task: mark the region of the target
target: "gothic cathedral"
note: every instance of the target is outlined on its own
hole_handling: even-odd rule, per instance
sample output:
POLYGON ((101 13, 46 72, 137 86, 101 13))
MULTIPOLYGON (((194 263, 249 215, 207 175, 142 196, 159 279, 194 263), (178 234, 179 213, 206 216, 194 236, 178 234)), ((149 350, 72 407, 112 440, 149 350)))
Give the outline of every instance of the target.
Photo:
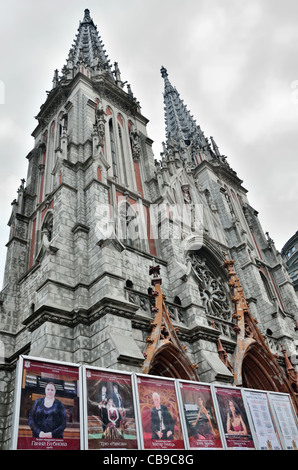
POLYGON ((122 79, 118 63, 110 64, 101 38, 88 10, 86 9, 62 73, 55 71, 52 88, 37 116, 37 125, 33 132, 34 147, 28 155, 28 171, 26 181, 22 180, 12 207, 3 289, 0 295, 1 332, 0 337, 3 354, 0 364, 1 392, 1 438, 4 447, 9 440, 16 361, 21 354, 55 360, 182 379, 290 393, 297 407, 298 377, 297 367, 298 323, 298 301, 281 257, 269 235, 264 233, 258 219, 258 213, 249 203, 246 190, 212 137, 208 138, 197 124, 170 80, 167 69, 162 65, 166 135, 161 158, 154 159, 151 140, 146 131, 147 119, 142 115, 139 102, 122 79))

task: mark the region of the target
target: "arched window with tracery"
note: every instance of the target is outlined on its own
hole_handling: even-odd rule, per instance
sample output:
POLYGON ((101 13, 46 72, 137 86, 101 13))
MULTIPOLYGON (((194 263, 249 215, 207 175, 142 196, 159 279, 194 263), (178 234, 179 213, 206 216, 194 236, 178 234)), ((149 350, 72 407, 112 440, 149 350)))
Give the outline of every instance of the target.
POLYGON ((113 176, 117 181, 118 175, 117 161, 116 150, 116 146, 114 130, 112 118, 109 121, 109 126, 110 146, 111 150, 112 170, 113 176))
POLYGON ((214 262, 203 252, 191 252, 188 256, 192 266, 195 275, 197 279, 200 298, 207 315, 223 320, 230 321, 233 311, 231 301, 231 296, 226 280, 214 262))
POLYGON ((120 148, 121 161, 122 165, 123 173, 123 181, 124 185, 128 185, 127 175, 125 157, 124 150, 124 146, 122 133, 121 128, 119 123, 118 125, 118 132, 120 148))

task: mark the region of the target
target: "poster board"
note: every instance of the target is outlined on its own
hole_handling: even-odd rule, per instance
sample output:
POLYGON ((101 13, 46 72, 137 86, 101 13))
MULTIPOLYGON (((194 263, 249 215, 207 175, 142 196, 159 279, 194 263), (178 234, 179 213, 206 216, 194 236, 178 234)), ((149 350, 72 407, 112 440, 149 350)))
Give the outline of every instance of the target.
POLYGON ((17 364, 14 399, 14 407, 11 448, 36 450, 123 449, 173 450, 194 449, 269 449, 298 450, 298 420, 290 395, 285 393, 248 389, 140 374, 26 356, 20 356, 17 364), (105 412, 103 412, 103 384, 106 394, 105 412), (111 418, 104 422, 104 413, 111 418), (106 407, 110 397, 113 403, 106 407), (155 409, 162 404, 160 412, 155 409), (110 432, 105 432, 108 426, 110 432))
POLYGON ((82 448, 83 436, 82 430, 81 381, 80 369, 78 365, 25 356, 20 356, 17 370, 14 409, 14 431, 12 442, 12 449, 37 450, 78 450, 82 448))
POLYGON ((298 425, 297 416, 294 409, 290 396, 286 394, 270 392, 268 394, 274 417, 278 427, 284 450, 298 450, 298 425))
POLYGON ((188 449, 212 450, 223 449, 222 439, 220 433, 214 402, 210 385, 203 383, 184 381, 179 381, 179 389, 181 397, 181 415, 183 416, 185 433, 185 438, 188 449))
POLYGON ((253 436, 250 427, 249 419, 242 395, 241 389, 225 386, 214 386, 212 389, 214 398, 217 404, 221 422, 226 448, 230 450, 241 449, 253 450, 255 447, 253 436))
POLYGON ((176 390, 176 380, 152 376, 140 375, 136 374, 136 391, 141 441, 141 445, 143 449, 165 450, 180 450, 185 448, 182 430, 176 390))
POLYGON ((282 446, 275 422, 272 415, 268 399, 268 395, 266 391, 258 391, 245 389, 243 392, 250 414, 255 435, 256 446, 258 450, 282 450, 282 446))
POLYGON ((87 449, 105 450, 110 449, 138 449, 139 445, 137 431, 137 425, 135 413, 135 402, 132 379, 132 374, 123 372, 85 366, 83 371, 84 397, 85 447, 87 449))

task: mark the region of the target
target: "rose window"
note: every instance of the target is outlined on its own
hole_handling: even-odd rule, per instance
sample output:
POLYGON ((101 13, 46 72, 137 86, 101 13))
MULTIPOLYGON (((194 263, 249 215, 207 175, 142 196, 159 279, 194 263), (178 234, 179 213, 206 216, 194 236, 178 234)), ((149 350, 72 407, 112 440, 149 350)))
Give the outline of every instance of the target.
POLYGON ((230 320, 232 311, 229 292, 221 276, 215 274, 213 270, 208 266, 206 259, 193 252, 189 256, 194 272, 197 277, 198 281, 200 295, 202 302, 207 314, 226 320, 230 320))

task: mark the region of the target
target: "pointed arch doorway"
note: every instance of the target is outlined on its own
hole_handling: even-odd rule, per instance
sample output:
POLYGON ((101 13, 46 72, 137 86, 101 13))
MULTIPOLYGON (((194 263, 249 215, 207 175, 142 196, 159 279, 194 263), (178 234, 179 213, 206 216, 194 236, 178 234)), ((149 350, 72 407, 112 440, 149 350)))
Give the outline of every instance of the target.
POLYGON ((185 359, 181 354, 179 350, 173 345, 169 343, 165 345, 160 347, 152 359, 150 366, 149 373, 151 375, 180 379, 189 380, 197 380, 197 376, 194 372, 193 368, 185 359))
POLYGON ((249 346, 245 354, 242 365, 242 373, 243 387, 248 388, 288 393, 292 394, 293 392, 281 369, 275 361, 273 361, 269 353, 258 343, 254 343, 249 346))

